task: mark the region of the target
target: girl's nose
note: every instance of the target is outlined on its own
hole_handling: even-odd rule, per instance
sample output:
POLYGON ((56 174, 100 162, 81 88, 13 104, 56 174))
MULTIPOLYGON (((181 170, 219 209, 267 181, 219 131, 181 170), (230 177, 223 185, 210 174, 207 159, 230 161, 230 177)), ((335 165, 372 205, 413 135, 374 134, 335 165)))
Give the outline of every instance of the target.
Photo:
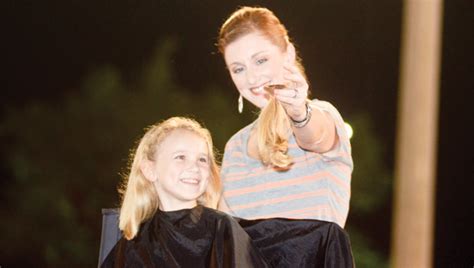
POLYGON ((198 165, 199 165, 198 161, 200 160, 193 160, 195 161, 190 161, 190 162, 187 168, 188 168, 189 171, 196 171, 196 173, 199 169, 198 165))

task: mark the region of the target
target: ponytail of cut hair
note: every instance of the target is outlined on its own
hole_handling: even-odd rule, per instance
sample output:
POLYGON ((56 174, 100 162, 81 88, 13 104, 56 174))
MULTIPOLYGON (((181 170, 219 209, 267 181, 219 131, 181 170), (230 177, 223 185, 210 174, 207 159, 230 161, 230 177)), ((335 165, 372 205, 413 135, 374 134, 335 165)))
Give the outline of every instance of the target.
POLYGON ((291 129, 287 114, 279 101, 278 102, 273 96, 270 101, 260 113, 256 127, 258 152, 262 162, 267 165, 271 165, 281 169, 288 169, 292 163, 292 159, 288 154, 288 140, 291 133, 291 129))

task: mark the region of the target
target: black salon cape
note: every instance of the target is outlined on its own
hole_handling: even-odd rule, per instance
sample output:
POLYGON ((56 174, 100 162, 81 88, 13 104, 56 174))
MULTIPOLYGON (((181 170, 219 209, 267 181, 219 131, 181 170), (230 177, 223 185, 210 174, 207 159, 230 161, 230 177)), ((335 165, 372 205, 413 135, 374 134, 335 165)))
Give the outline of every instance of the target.
POLYGON ((270 267, 305 267, 344 268, 354 267, 353 257, 349 238, 345 231, 335 223, 316 220, 296 220, 280 218, 275 218, 271 219, 251 220, 236 219, 252 239, 253 243, 265 257, 270 267))
POLYGON ((153 218, 143 224, 137 237, 129 241, 123 238, 114 247, 104 261, 101 267, 262 267, 353 267, 353 262, 349 239, 346 234, 337 224, 314 220, 294 220, 282 219, 246 220, 235 218, 221 212, 201 206, 195 208, 169 212, 158 211, 153 218))
POLYGON ((157 211, 153 218, 142 225, 139 232, 135 238, 129 241, 121 238, 103 262, 102 267, 191 267, 195 268, 202 267, 269 267, 261 254, 253 245, 249 236, 231 216, 221 212, 201 206, 197 206, 192 209, 186 209, 169 212, 157 211))

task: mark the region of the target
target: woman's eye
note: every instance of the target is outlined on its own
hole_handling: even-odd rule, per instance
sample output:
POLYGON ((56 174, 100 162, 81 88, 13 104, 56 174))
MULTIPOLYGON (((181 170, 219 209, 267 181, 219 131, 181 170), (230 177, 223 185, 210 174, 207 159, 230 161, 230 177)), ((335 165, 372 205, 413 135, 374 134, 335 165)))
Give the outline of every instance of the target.
POLYGON ((204 157, 200 158, 199 161, 203 163, 207 163, 208 161, 208 159, 204 157))
POLYGON ((266 58, 262 58, 260 59, 259 59, 256 61, 258 65, 265 63, 265 62, 269 60, 266 58))
POLYGON ((243 71, 245 69, 242 67, 237 67, 239 68, 235 68, 231 71, 235 74, 237 74, 243 71))

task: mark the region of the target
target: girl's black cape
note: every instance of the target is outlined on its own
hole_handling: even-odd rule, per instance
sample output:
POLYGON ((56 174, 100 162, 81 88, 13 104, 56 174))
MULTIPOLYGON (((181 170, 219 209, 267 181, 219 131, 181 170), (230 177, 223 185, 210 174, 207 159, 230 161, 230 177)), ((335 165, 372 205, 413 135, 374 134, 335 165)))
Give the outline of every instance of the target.
POLYGON ((337 224, 315 220, 292 220, 279 218, 259 220, 246 220, 235 218, 221 212, 201 206, 195 208, 169 212, 157 211, 153 218, 141 225, 139 233, 131 241, 121 238, 103 262, 101 267, 262 267, 353 267, 353 260, 348 236, 337 224))

